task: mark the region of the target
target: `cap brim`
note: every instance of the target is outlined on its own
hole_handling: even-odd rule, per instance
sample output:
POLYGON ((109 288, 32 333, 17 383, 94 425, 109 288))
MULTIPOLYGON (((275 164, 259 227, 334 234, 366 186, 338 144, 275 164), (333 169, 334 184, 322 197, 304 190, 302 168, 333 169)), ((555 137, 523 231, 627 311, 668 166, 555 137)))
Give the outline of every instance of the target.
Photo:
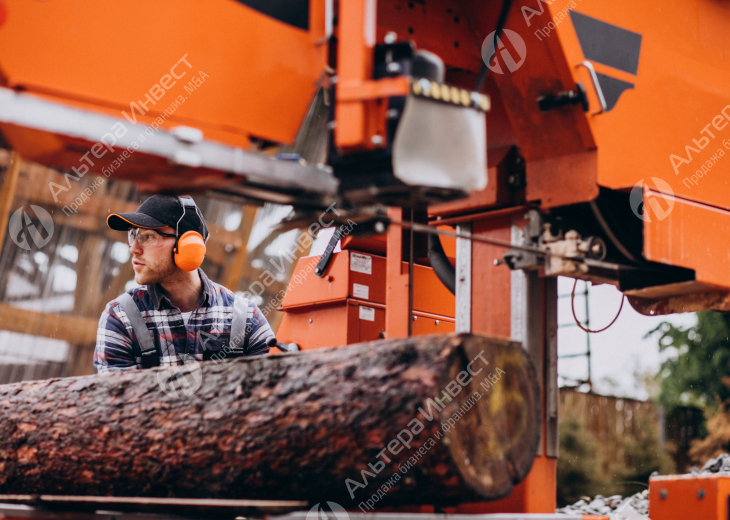
POLYGON ((110 214, 107 219, 107 224, 111 229, 121 231, 126 231, 132 227, 136 227, 150 229, 156 229, 166 227, 167 225, 152 217, 141 213, 123 213, 119 214, 110 214))

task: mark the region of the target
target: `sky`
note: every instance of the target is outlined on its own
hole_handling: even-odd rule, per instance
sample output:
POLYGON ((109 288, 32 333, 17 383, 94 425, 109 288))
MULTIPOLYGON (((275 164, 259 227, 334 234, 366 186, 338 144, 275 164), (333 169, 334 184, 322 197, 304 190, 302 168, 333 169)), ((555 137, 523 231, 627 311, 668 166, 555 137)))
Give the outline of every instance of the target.
MULTIPOLYGON (((658 326, 663 320, 685 328, 696 324, 696 315, 691 313, 662 316, 644 316, 635 311, 626 300, 617 322, 606 331, 590 335, 592 378, 595 392, 644 399, 648 397, 644 390, 636 387, 634 373, 638 371, 649 371, 656 374, 662 360, 666 358, 666 353, 660 355, 658 347, 658 334, 644 339, 646 333, 658 326), (606 379, 613 380, 614 384, 606 379)), ((589 286, 589 308, 590 328, 595 330, 606 327, 616 315, 621 303, 621 293, 611 285, 589 286)), ((558 355, 586 352, 586 334, 576 326, 559 326, 575 323, 571 310, 571 300, 569 296, 558 299, 558 355)), ((587 375, 586 357, 559 359, 558 373, 563 376, 585 379, 587 375)), ((585 299, 582 293, 585 284, 579 280, 575 300, 576 316, 582 321, 585 317, 585 299)), ((558 287, 559 295, 570 294, 574 280, 560 277, 558 287)))

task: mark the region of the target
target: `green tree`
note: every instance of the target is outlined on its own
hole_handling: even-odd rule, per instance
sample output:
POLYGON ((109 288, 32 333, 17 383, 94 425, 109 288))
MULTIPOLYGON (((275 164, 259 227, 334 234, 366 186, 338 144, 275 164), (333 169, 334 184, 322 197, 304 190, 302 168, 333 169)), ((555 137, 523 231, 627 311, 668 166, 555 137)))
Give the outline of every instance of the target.
POLYGON ((715 410, 730 397, 730 387, 725 383, 730 381, 730 316, 714 312, 698 312, 696 325, 685 329, 663 322, 656 328, 648 333, 647 337, 659 333, 659 346, 660 352, 670 351, 673 355, 663 363, 659 375, 661 389, 659 400, 667 414, 679 405, 693 405, 701 408, 708 407, 715 410))

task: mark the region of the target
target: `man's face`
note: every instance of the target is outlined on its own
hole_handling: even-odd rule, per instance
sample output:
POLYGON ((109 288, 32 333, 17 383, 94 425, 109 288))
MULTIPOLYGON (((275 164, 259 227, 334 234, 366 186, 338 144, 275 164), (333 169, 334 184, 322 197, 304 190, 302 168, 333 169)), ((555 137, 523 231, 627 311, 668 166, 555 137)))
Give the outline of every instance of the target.
MULTIPOLYGON (((173 275, 177 269, 172 259, 172 251, 175 241, 175 237, 166 237, 158 236, 158 245, 141 247, 136 239, 130 247, 130 252, 132 255, 132 262, 135 275, 135 282, 141 285, 149 285, 163 282, 167 278, 173 275)), ((166 233, 173 233, 176 231, 169 226, 158 230, 166 233)), ((143 232, 148 230, 140 230, 143 232)))

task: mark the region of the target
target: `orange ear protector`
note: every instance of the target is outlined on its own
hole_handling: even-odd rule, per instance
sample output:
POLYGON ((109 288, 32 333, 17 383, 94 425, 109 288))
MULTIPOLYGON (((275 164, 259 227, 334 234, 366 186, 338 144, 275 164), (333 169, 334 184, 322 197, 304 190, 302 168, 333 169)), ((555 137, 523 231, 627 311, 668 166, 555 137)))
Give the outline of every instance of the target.
POLYGON ((174 264, 184 271, 191 271, 195 270, 202 265, 206 251, 206 241, 209 235, 207 226, 194 201, 191 197, 177 197, 183 209, 183 214, 178 221, 176 225, 176 243, 172 251, 174 264), (187 207, 193 207, 205 229, 206 236, 205 240, 197 231, 187 231, 181 237, 178 230, 180 222, 185 215, 187 207))

